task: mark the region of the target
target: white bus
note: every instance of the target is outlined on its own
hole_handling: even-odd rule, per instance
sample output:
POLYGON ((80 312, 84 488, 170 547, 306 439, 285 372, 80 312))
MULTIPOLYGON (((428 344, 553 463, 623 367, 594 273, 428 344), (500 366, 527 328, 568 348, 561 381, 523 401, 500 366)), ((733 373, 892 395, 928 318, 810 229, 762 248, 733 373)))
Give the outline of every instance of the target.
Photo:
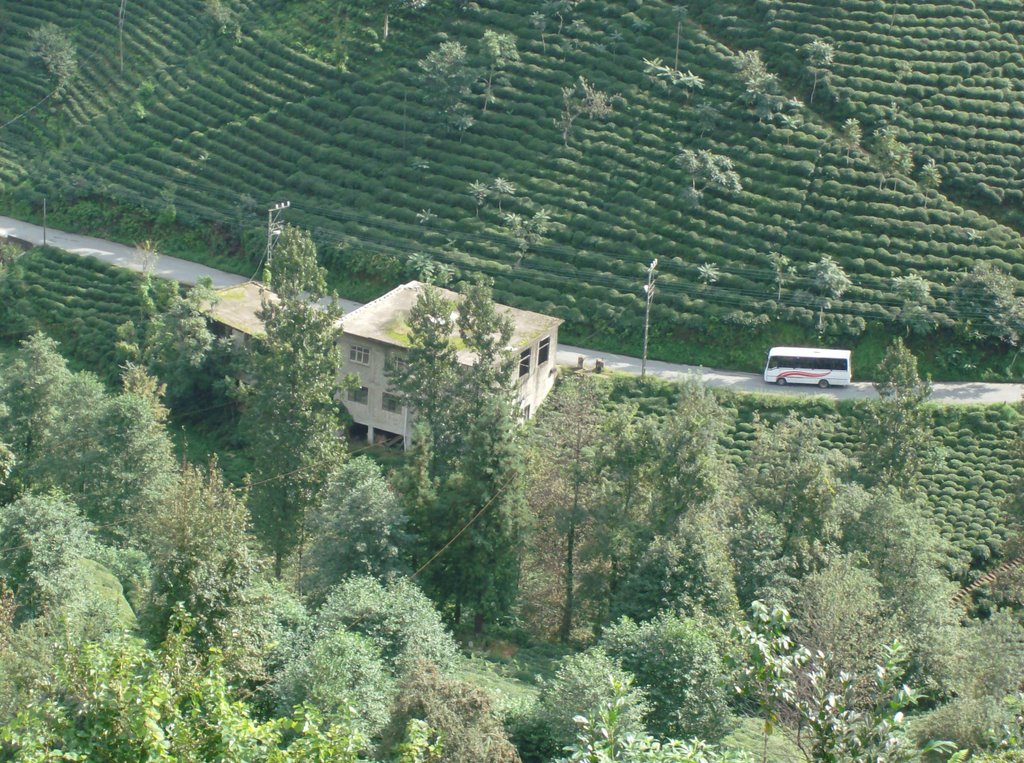
POLYGON ((846 387, 852 379, 851 351, 847 350, 793 347, 773 347, 769 352, 764 374, 764 382, 782 385, 791 383, 798 384, 816 384, 823 389, 833 385, 846 387))

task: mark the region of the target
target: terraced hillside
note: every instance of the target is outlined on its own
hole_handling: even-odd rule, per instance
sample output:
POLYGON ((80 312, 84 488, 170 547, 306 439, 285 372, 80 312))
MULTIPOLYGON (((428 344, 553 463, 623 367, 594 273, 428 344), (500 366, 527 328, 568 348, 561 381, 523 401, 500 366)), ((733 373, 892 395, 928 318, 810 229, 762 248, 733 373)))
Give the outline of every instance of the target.
POLYGON ((129 2, 125 31, 125 74, 120 74, 116 7, 96 0, 81 0, 68 15, 64 1, 44 0, 6 12, 0 71, 11 85, 0 107, 0 143, 0 174, 11 205, 36 205, 43 190, 86 229, 110 227, 110 200, 168 225, 215 224, 214 247, 258 231, 269 203, 290 199, 289 220, 313 228, 337 271, 387 284, 445 262, 462 275, 481 270, 495 277, 498 298, 525 308, 553 312, 569 320, 568 335, 626 348, 638 346, 642 322, 641 282, 649 261, 658 257, 660 277, 653 315, 656 354, 678 358, 680 340, 715 340, 716 361, 751 366, 751 344, 814 339, 820 318, 831 341, 855 343, 872 324, 887 333, 905 306, 892 279, 918 272, 932 287, 923 307, 939 331, 979 317, 949 302, 956 276, 980 260, 1000 261, 1024 278, 1024 248, 1020 233, 1019 79, 1012 79, 1024 49, 1012 30, 1012 8, 992 0, 958 16, 935 6, 844 0, 831 16, 824 3, 700 2, 686 16, 668 2, 437 1, 418 11, 394 2, 385 35, 384 3, 309 0, 129 2), (77 42, 83 72, 64 98, 22 114, 46 94, 47 83, 27 44, 28 33, 46 18, 59 22, 77 42), (912 174, 883 175, 871 152, 844 147, 837 127, 849 114, 863 121, 866 150, 873 130, 890 121, 918 155, 912 174), (782 74, 771 118, 755 117, 737 69, 741 51, 761 47, 769 70, 782 74), (706 184, 675 161, 683 149, 729 158, 742 187, 719 191, 709 182, 695 205, 692 189, 706 184), (515 35, 520 59, 494 77, 493 100, 485 105, 482 44, 487 30, 515 35), (564 93, 582 78, 612 99, 613 111, 603 120, 581 112, 563 135, 564 93), (812 102, 801 46, 817 35, 839 44, 832 76, 812 102), (467 63, 432 85, 419 64, 444 41, 464 45, 467 63), (813 270, 826 254, 843 267, 853 283, 836 299, 823 292, 813 270), (652 76, 646 59, 702 79, 690 89, 652 76), (945 179, 936 193, 916 181, 923 157, 934 157, 945 179), (537 216, 543 209, 549 221, 540 236, 510 229, 537 216), (898 84, 891 81, 901 55, 912 62, 898 84), (474 182, 492 191, 480 204, 471 191, 474 182), (210 5, 228 13, 215 22, 210 5))

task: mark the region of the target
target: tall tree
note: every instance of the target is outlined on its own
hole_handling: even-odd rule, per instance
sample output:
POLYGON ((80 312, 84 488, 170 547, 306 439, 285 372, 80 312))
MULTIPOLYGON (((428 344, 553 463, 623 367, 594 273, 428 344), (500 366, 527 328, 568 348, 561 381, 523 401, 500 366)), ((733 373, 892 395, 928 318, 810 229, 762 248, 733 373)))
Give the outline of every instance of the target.
POLYGON ((242 423, 255 469, 251 503, 256 532, 273 553, 275 575, 280 578, 286 556, 296 550, 300 556, 305 547, 307 512, 318 502, 329 475, 343 462, 345 450, 337 435, 342 425, 335 396, 342 359, 338 344, 342 311, 335 294, 328 294, 324 271, 317 263, 315 245, 307 232, 288 226, 283 230, 274 252, 274 283, 279 302, 265 298, 258 316, 265 324, 265 335, 254 339, 250 361, 251 378, 242 423))
POLYGON ((426 98, 433 103, 438 113, 445 121, 448 127, 463 131, 472 125, 473 117, 467 112, 465 100, 470 94, 470 87, 477 77, 476 71, 470 64, 467 48, 457 41, 445 41, 418 63, 423 72, 426 98))
POLYGON ((521 460, 516 435, 514 400, 514 359, 507 349, 514 329, 510 320, 496 311, 489 284, 480 281, 466 288, 456 307, 430 286, 426 288, 408 317, 410 345, 405 364, 392 370, 392 378, 417 417, 416 447, 421 453, 405 472, 405 494, 410 506, 412 530, 418 538, 416 562, 427 565, 420 578, 437 599, 450 607, 453 618, 458 622, 465 606, 474 611, 476 628, 482 628, 485 619, 508 611, 518 586, 519 536, 521 529, 521 460), (473 360, 462 364, 452 338, 456 330, 461 348, 473 360))
POLYGON ((899 337, 889 347, 877 370, 874 385, 879 399, 869 402, 865 424, 865 448, 861 460, 873 482, 894 487, 904 496, 913 491, 919 480, 924 466, 930 462, 934 455, 935 445, 930 413, 925 406, 932 389, 930 381, 919 376, 917 360, 899 337))
POLYGON ((226 622, 231 610, 241 605, 258 569, 258 562, 250 547, 249 527, 250 519, 244 495, 238 495, 226 484, 215 460, 205 469, 186 464, 179 482, 160 509, 142 520, 143 534, 151 563, 153 580, 149 620, 151 635, 158 641, 166 637, 174 614, 182 604, 195 621, 189 635, 201 651, 232 646, 232 638, 226 622))
POLYGON ((561 613, 558 636, 564 644, 570 639, 575 621, 578 582, 576 572, 582 546, 589 541, 597 507, 601 498, 601 452, 605 442, 615 435, 606 428, 613 419, 605 414, 604 405, 607 395, 590 376, 574 376, 562 382, 550 396, 531 436, 530 484, 529 495, 532 510, 538 515, 535 542, 549 532, 557 537, 562 550, 558 574, 562 584, 561 613))
POLYGON ((739 175, 733 168, 730 158, 705 150, 694 151, 687 149, 679 153, 675 160, 683 169, 691 184, 686 197, 689 206, 699 206, 704 190, 710 188, 726 195, 739 193, 743 189, 739 175))

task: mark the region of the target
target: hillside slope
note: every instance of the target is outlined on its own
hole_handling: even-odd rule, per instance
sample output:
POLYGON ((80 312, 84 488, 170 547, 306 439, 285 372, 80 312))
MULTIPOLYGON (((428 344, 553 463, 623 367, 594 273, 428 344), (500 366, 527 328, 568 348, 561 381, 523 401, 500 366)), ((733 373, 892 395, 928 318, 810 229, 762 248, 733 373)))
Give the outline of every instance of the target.
MULTIPOLYGON (((649 261, 658 257, 660 276, 654 308, 655 349, 668 356, 676 339, 712 333, 724 358, 749 366, 749 341, 814 338, 818 317, 812 267, 828 254, 845 268, 853 285, 825 311, 827 341, 853 342, 872 321, 888 327, 902 306, 891 279, 916 271, 932 284, 932 318, 942 327, 970 319, 947 302, 956 275, 980 260, 1000 261, 1024 278, 1024 250, 1018 224, 1020 143, 1013 116, 1019 104, 1018 84, 1005 84, 1023 54, 1018 36, 1000 32, 992 63, 950 60, 947 49, 971 47, 977 14, 963 14, 936 28, 934 7, 844 0, 831 16, 821 3, 699 2, 683 17, 668 2, 433 2, 421 11, 394 9, 385 40, 382 4, 355 2, 342 7, 317 0, 217 3, 232 13, 219 25, 199 0, 130 3, 125 29, 125 73, 120 75, 116 10, 95 0, 79 0, 72 15, 56 0, 42 0, 29 9, 6 10, 0 70, 12 87, 0 102, 0 128, 0 176, 12 203, 35 204, 43 191, 93 231, 109 224, 111 200, 169 224, 212 222, 229 240, 258 229, 269 203, 292 200, 287 219, 314 229, 334 269, 386 282, 422 272, 428 260, 495 277, 497 297, 522 307, 553 312, 569 320, 569 333, 636 348, 642 323, 642 279, 649 261), (419 63, 443 41, 459 41, 473 64, 487 29, 516 35, 521 61, 495 78, 494 99, 484 111, 484 85, 476 77, 457 98, 475 122, 464 131, 449 129, 419 63), (924 45, 898 94, 900 139, 938 161, 946 179, 937 194, 926 194, 911 176, 883 177, 868 151, 848 153, 835 129, 848 112, 862 119, 866 138, 885 118, 897 53, 924 45), (59 20, 79 45, 82 73, 65 98, 19 116, 46 94, 47 83, 28 47, 28 33, 44 19, 59 20), (760 122, 746 105, 736 53, 758 46, 781 81, 782 116, 760 122), (708 151, 731 159, 743 189, 726 193, 705 187, 699 206, 686 202, 692 179, 674 159, 683 149, 708 151), (565 142, 559 125, 565 89, 583 78, 615 99, 607 120, 579 116, 565 142), (801 46, 814 35, 839 42, 833 77, 808 108, 810 80, 800 76, 801 46), (550 215, 550 228, 523 253, 505 224, 508 211, 529 220, 542 209, 550 215), (703 78, 703 88, 692 93, 647 76, 643 59, 656 59, 703 78), (515 192, 477 204, 470 184, 492 185, 498 177, 514 183, 515 192), (883 46, 861 28, 882 29, 895 7, 894 29, 883 46), (770 251, 788 256, 796 271, 778 280, 770 251), (970 71, 951 85, 944 69, 965 63, 970 71), (917 23, 928 35, 895 37, 896 33, 917 23), (919 118, 923 95, 942 106, 919 118), (986 98, 972 101, 970 88, 984 82, 986 98), (997 90, 1008 99, 998 111, 989 107, 997 90), (933 78, 921 62, 941 57, 933 78), (872 45, 873 69, 857 45, 872 45)), ((995 0, 986 35, 1006 23, 995 0)))

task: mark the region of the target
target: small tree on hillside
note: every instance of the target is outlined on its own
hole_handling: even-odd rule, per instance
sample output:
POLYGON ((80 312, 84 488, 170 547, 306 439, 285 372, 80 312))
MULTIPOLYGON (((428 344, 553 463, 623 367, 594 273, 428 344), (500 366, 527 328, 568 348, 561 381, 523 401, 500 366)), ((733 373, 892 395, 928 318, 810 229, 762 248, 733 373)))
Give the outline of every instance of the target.
POLYGON ((457 41, 445 41, 418 63, 423 72, 426 97, 435 107, 439 116, 443 117, 447 126, 463 131, 472 125, 473 119, 466 111, 465 99, 469 97, 472 83, 476 80, 477 76, 469 61, 466 47, 457 41))
POLYGON ((993 262, 978 262, 971 271, 962 275, 954 287, 953 307, 960 319, 962 328, 970 337, 995 339, 1016 349, 1010 368, 1019 353, 1024 332, 1024 299, 1018 296, 1019 282, 1009 273, 993 262))
POLYGON ((493 85, 495 77, 500 75, 503 71, 516 64, 520 61, 520 56, 517 48, 515 35, 496 32, 492 30, 486 30, 481 41, 481 56, 484 66, 482 77, 484 85, 483 112, 486 112, 493 99, 493 85))
POLYGON ((562 112, 556 124, 562 131, 564 145, 568 146, 575 121, 580 115, 585 114, 592 119, 603 120, 609 117, 614 110, 612 96, 597 89, 581 75, 574 85, 562 88, 562 112))
POLYGON ((899 175, 909 175, 913 167, 913 153, 909 147, 900 142, 897 129, 892 124, 875 131, 875 156, 881 169, 879 184, 880 190, 886 177, 892 177, 894 190, 899 175))
POLYGON ((942 182, 942 172, 933 158, 928 156, 918 172, 918 179, 919 183, 925 192, 925 205, 927 208, 929 197, 933 194, 937 192, 942 182))
POLYGON ((684 201, 691 207, 699 206, 705 189, 711 189, 727 195, 739 193, 743 188, 739 175, 733 168, 732 160, 727 157, 704 150, 694 151, 686 149, 676 156, 675 160, 689 178, 692 186, 684 192, 684 201))
POLYGON ((66 93, 67 88, 78 72, 78 65, 76 47, 65 32, 55 24, 47 22, 30 33, 30 42, 32 55, 40 59, 54 84, 53 97, 58 100, 66 93))
POLYGON ((851 285, 851 281, 841 266, 828 255, 824 255, 813 268, 812 272, 815 290, 817 294, 816 300, 819 308, 818 325, 818 330, 823 331, 825 327, 824 315, 825 311, 831 308, 833 301, 841 298, 851 285))
POLYGON ((741 51, 737 54, 735 63, 739 76, 745 87, 745 97, 748 104, 752 109, 759 122, 769 119, 784 106, 785 100, 778 92, 778 81, 776 75, 768 71, 759 51, 741 51))
POLYGON ((813 77, 812 91, 808 102, 813 104, 814 97, 819 79, 825 80, 830 75, 835 59, 835 46, 826 41, 819 39, 814 39, 803 47, 807 62, 813 77))
POLYGON ((928 281, 919 275, 913 273, 892 279, 893 291, 901 297, 901 305, 895 317, 896 321, 906 327, 907 334, 926 334, 933 330, 936 324, 935 316, 930 312, 935 300, 931 295, 931 287, 928 281))
POLYGON ((788 257, 776 251, 773 250, 768 252, 768 258, 772 268, 774 281, 777 288, 776 302, 780 305, 783 287, 795 274, 795 269, 788 257))
POLYGON ((839 136, 840 145, 845 149, 847 164, 849 163, 852 154, 859 153, 862 149, 861 144, 863 137, 863 132, 859 120, 851 117, 846 120, 843 124, 839 136))

